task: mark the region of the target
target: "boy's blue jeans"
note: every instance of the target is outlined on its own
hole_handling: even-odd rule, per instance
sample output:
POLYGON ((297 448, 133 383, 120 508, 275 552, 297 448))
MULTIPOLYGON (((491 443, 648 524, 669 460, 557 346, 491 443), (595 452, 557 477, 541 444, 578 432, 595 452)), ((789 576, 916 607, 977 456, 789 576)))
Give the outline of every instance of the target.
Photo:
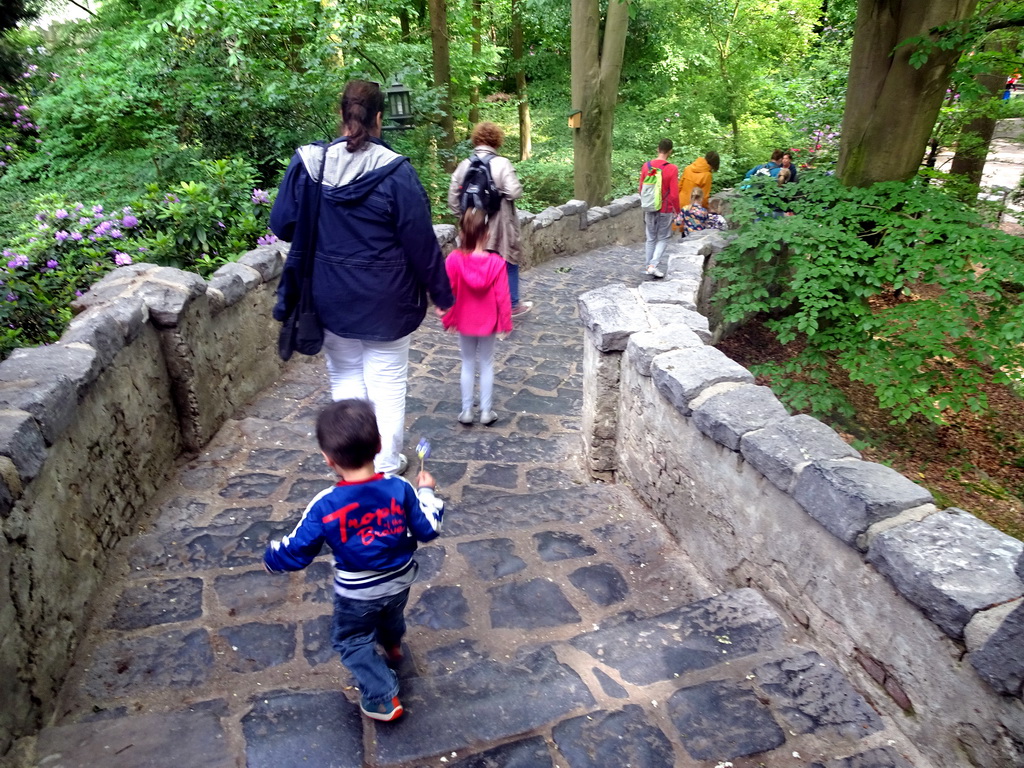
POLYGON ((406 630, 404 611, 410 590, 406 589, 397 594, 372 600, 362 601, 334 595, 334 610, 332 628, 332 646, 341 656, 341 661, 355 677, 364 701, 369 705, 388 702, 397 695, 399 689, 396 675, 387 665, 384 658, 375 650, 377 642, 386 648, 399 645, 406 630))

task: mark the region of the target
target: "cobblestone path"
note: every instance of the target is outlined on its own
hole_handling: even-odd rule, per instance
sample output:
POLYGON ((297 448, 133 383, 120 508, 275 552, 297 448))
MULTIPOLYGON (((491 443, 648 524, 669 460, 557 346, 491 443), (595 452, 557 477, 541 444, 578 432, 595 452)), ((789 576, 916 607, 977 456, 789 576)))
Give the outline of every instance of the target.
POLYGON ((311 425, 327 397, 322 360, 295 360, 272 388, 226 423, 204 453, 184 466, 155 502, 152 518, 119 555, 63 693, 56 718, 26 753, 27 765, 103 768, 446 766, 450 768, 659 768, 663 766, 835 768, 907 767, 912 749, 845 679, 831 661, 816 654, 759 593, 749 589, 724 592, 697 576, 664 529, 624 486, 591 483, 580 464, 581 343, 575 296, 590 288, 617 281, 636 286, 643 278, 641 247, 607 247, 579 257, 557 259, 523 274, 523 294, 538 304, 498 351, 495 426, 457 424, 459 359, 455 339, 440 332, 432 315, 414 337, 406 441, 409 453, 421 436, 431 439, 434 456, 427 462, 448 502, 444 536, 419 550, 423 579, 412 589, 400 694, 408 714, 394 724, 371 723, 358 714, 358 693, 329 645, 330 567, 326 555, 304 572, 272 577, 260 567, 267 540, 292 528, 308 499, 332 481, 316 448, 311 425))

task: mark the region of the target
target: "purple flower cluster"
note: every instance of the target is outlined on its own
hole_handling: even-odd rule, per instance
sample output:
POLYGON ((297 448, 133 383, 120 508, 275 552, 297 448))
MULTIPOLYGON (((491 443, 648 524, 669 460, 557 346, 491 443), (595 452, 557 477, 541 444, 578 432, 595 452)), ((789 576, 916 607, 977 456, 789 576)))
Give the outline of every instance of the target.
MULTIPOLYGON (((29 260, 27 256, 20 254, 13 254, 14 258, 7 262, 7 269, 15 269, 29 266, 29 260)), ((9 252, 8 251, 4 251, 5 255, 9 252)))
POLYGON ((261 205, 270 204, 270 197, 268 192, 262 189, 253 189, 252 191, 251 200, 254 204, 261 205))
POLYGON ((114 261, 117 266, 125 266, 133 264, 132 258, 128 254, 121 252, 116 252, 114 255, 114 261))
POLYGON ((257 244, 262 246, 269 245, 279 240, 273 233, 268 231, 266 235, 262 236, 257 239, 257 244))

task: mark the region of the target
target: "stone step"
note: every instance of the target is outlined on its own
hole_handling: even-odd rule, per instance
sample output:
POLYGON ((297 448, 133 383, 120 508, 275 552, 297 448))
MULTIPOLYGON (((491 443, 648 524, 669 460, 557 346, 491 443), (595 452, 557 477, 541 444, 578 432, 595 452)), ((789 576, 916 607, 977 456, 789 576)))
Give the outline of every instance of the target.
MULTIPOLYGON (((773 765, 772 757, 793 757, 789 736, 811 736, 854 751, 859 741, 883 729, 880 719, 835 667, 816 653, 788 643, 781 619, 758 592, 745 588, 691 603, 645 619, 630 613, 613 616, 602 626, 557 643, 521 648, 508 660, 488 658, 469 642, 433 649, 421 663, 406 662, 401 672, 402 699, 408 715, 393 724, 373 724, 363 718, 339 691, 269 691, 253 699, 241 722, 248 767, 309 764, 323 766, 397 766, 444 758, 456 765, 551 765, 544 736, 575 766, 676 766, 675 745, 692 761, 729 761, 753 754, 773 765), (454 757, 498 742, 505 745, 457 764, 454 757), (651 709, 633 703, 650 698, 651 709), (364 729, 373 729, 371 739, 364 739, 364 729)), ((36 751, 42 765, 102 765, 114 768, 149 765, 234 765, 227 739, 213 711, 196 708, 192 711, 118 718, 47 728, 40 735, 36 751)), ((866 751, 865 757, 805 765, 848 768, 910 765, 885 748, 866 751)))

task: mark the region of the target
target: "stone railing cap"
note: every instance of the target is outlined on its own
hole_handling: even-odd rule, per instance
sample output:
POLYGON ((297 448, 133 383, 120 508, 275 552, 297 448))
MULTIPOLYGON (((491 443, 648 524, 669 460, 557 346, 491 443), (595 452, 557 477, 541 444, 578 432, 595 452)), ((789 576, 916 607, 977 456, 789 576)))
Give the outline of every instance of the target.
POLYGON ((786 418, 788 414, 784 406, 776 397, 770 388, 756 385, 741 385, 734 389, 712 395, 698 405, 694 404, 692 413, 694 425, 703 433, 725 447, 735 451, 739 451, 741 439, 744 435, 786 418))
POLYGON ((753 383, 755 379, 751 373, 716 348, 708 346, 700 346, 667 352, 654 357, 651 366, 651 375, 656 387, 683 416, 691 414, 690 403, 705 389, 715 384, 726 382, 753 383))
POLYGON ((1024 584, 1015 572, 1016 561, 1024 551, 1024 543, 998 530, 963 510, 953 508, 879 534, 872 540, 867 559, 891 581, 898 591, 917 606, 950 636, 960 639, 967 624, 975 613, 997 604, 1018 598, 1024 593, 1024 584))
POLYGON ((793 497, 808 513, 834 535, 851 546, 856 546, 857 538, 874 523, 910 508, 933 502, 932 494, 892 468, 880 464, 852 459, 815 460, 801 472, 793 488, 793 497))
POLYGON ((623 351, 631 334, 649 328, 647 317, 642 304, 631 290, 622 284, 611 284, 585 293, 579 296, 578 303, 582 322, 599 350, 603 352, 623 351))
POLYGON ((813 460, 849 458, 861 459, 861 454, 848 444, 832 429, 812 416, 799 414, 768 425, 762 429, 745 434, 741 441, 740 450, 745 459, 779 489, 788 492, 800 468, 813 460))

